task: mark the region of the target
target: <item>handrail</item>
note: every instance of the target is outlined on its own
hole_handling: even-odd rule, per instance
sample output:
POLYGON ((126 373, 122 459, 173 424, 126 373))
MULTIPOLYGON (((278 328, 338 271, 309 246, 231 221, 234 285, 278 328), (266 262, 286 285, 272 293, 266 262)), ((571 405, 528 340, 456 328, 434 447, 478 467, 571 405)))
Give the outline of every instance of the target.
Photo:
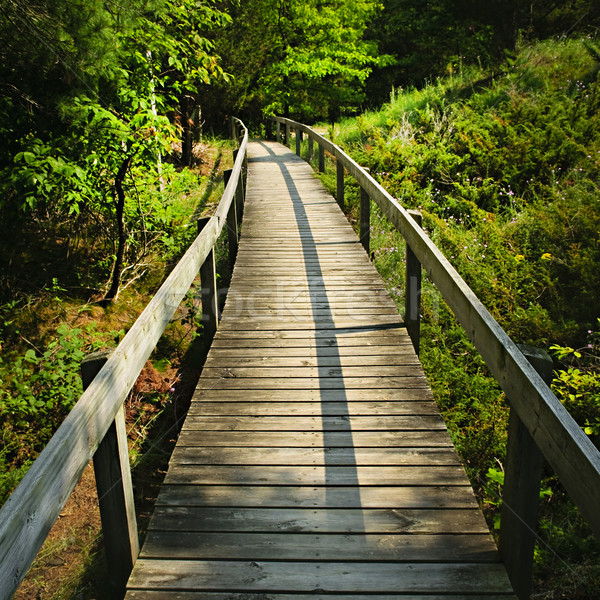
POLYGON ((77 482, 103 439, 159 339, 212 249, 224 227, 242 176, 248 138, 248 131, 240 120, 244 132, 230 179, 216 211, 131 328, 103 366, 0 511, 0 600, 11 598, 22 580, 77 482))
MULTIPOLYGON (((286 126, 286 140, 292 128, 296 133, 296 151, 299 155, 299 142, 303 133, 318 142, 321 153, 326 150, 335 157, 338 165, 338 190, 340 165, 352 175, 367 195, 376 203, 383 213, 398 229, 461 324, 507 396, 509 402, 537 446, 553 469, 596 535, 600 538, 600 512, 597 507, 600 496, 600 453, 515 344, 501 327, 450 263, 404 208, 372 177, 339 147, 307 126, 286 118, 272 117, 272 121, 286 126)), ((507 481, 514 475, 506 472, 507 481)))

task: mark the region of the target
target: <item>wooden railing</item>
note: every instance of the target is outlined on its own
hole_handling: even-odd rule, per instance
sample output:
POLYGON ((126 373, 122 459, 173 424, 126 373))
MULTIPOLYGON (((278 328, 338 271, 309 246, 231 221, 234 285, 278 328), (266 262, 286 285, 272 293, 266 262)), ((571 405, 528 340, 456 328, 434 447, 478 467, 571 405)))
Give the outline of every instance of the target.
POLYGON ((75 406, 0 511, 0 599, 5 600, 14 594, 86 466, 94 458, 103 529, 103 533, 114 597, 122 595, 127 579, 139 552, 123 411, 123 403, 167 325, 199 272, 201 277, 204 335, 215 333, 218 322, 218 312, 213 248, 227 223, 230 254, 236 254, 238 217, 243 206, 243 178, 248 136, 246 128, 239 121, 242 131, 239 149, 222 198, 213 216, 204 222, 200 233, 116 349, 107 356, 96 358, 82 374, 87 387, 75 406))
MULTIPOLYGON (((338 204, 344 206, 344 177, 346 170, 361 187, 361 218, 368 219, 370 199, 374 202, 405 238, 409 251, 423 267, 463 327, 505 393, 511 407, 501 521, 500 548, 511 582, 519 598, 527 598, 530 592, 542 458, 546 459, 596 535, 600 538, 600 453, 570 415, 520 349, 508 336, 407 210, 362 168, 340 148, 307 126, 285 118, 275 117, 277 139, 281 140, 284 126, 284 143, 291 142, 291 130, 295 132, 296 152, 299 156, 304 133, 308 138, 309 160, 313 157, 314 142, 318 144, 319 170, 324 171, 324 153, 328 152, 336 160, 338 204)), ((417 274, 412 260, 407 279, 405 322, 418 348, 418 311, 414 303, 419 295, 417 274)), ((368 236, 368 222, 360 226, 361 236, 368 236)))

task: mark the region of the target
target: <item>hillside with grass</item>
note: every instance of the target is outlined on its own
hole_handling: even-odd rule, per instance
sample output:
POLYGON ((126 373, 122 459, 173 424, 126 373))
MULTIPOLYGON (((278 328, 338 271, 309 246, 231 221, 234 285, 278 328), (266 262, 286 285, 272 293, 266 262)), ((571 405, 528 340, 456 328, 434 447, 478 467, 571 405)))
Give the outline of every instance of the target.
MULTIPOLYGON (((514 341, 545 349, 553 356, 555 369, 554 391, 596 445, 600 442, 600 83, 600 46, 591 39, 548 41, 522 47, 503 66, 492 71, 470 68, 416 89, 395 89, 386 106, 329 127, 334 140, 372 173, 405 207, 422 211, 423 227, 514 341)), ((425 282, 422 299, 422 361, 454 440, 493 527, 498 523, 506 444, 507 402, 472 345, 430 282, 425 282)), ((565 496, 549 470, 543 481, 541 537, 536 551, 538 582, 546 597, 598 597, 600 547, 565 496)), ((403 304, 404 241, 373 207, 371 240, 374 260, 399 306, 403 304)), ((358 220, 358 188, 349 188, 350 219, 358 220)))

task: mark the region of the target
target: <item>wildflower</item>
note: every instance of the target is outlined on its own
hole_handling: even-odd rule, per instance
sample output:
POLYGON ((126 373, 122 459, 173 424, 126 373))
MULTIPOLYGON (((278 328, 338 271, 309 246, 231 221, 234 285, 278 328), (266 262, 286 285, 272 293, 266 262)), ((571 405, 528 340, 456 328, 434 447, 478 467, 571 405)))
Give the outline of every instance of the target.
POLYGON ((548 261, 552 260, 552 255, 549 253, 544 253, 543 255, 542 253, 541 259, 544 260, 548 261))

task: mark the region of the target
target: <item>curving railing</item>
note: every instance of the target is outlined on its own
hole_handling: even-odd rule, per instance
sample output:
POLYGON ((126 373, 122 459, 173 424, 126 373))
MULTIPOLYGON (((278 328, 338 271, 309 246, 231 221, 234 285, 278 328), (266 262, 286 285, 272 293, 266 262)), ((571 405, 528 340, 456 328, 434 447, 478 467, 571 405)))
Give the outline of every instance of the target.
MULTIPOLYGON (((373 178, 339 147, 307 126, 286 118, 273 117, 269 120, 276 123, 276 139, 291 142, 291 130, 295 132, 296 152, 299 156, 304 133, 308 136, 309 156, 312 157, 315 141, 319 149, 319 170, 324 171, 324 152, 328 153, 336 159, 337 179, 337 201, 343 205, 344 176, 346 170, 361 187, 361 219, 368 220, 370 199, 374 202, 406 240, 407 246, 421 264, 463 327, 505 393, 511 407, 500 536, 500 548, 512 585, 520 598, 527 598, 529 594, 542 462, 546 459, 596 535, 600 538, 600 453, 570 415, 520 349, 508 336, 453 267, 409 213, 373 178)), ((409 277, 407 295, 412 297, 413 305, 408 304, 405 319, 418 348, 418 313, 413 302, 417 295, 409 277)), ((361 222, 361 237, 368 234, 369 226, 361 222)))
POLYGON ((124 401, 170 320, 199 272, 201 277, 203 318, 205 335, 211 335, 216 330, 218 317, 214 253, 213 248, 227 223, 231 255, 237 250, 237 226, 243 203, 243 179, 248 133, 244 125, 238 121, 242 131, 239 149, 221 200, 213 216, 204 222, 200 233, 115 350, 96 361, 82 373, 86 390, 0 511, 0 600, 11 598, 22 580, 88 463, 94 458, 104 538, 112 587, 116 596, 124 590, 127 579, 139 552, 123 410, 124 401))

